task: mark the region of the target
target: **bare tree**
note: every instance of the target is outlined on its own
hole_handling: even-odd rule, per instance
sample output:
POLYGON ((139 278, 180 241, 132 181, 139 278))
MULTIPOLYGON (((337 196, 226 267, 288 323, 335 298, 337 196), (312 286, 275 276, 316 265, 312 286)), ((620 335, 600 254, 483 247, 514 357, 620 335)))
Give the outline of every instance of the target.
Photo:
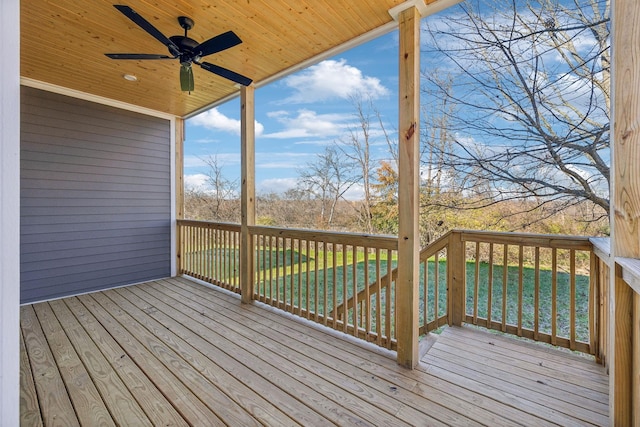
POLYGON ((353 162, 341 156, 339 150, 334 146, 329 146, 322 152, 317 154, 315 161, 307 163, 306 167, 299 170, 299 184, 303 189, 311 194, 320 201, 320 222, 322 227, 331 227, 333 223, 336 207, 338 202, 357 180, 355 175, 353 162))
POLYGON ((371 185, 373 180, 374 166, 371 154, 372 137, 371 132, 372 115, 376 113, 371 99, 362 95, 355 95, 350 98, 355 110, 356 125, 349 129, 348 135, 340 140, 337 146, 343 155, 351 162, 353 162, 358 170, 358 180, 362 186, 363 194, 363 200, 356 206, 362 226, 365 232, 369 233, 373 233, 372 216, 371 208, 373 204, 372 189, 371 185))
POLYGON ((466 1, 452 14, 427 22, 425 33, 427 43, 426 54, 450 73, 450 80, 429 72, 422 74, 427 89, 438 94, 432 104, 446 120, 449 145, 436 138, 432 139, 430 155, 440 159, 459 177, 466 176, 462 193, 480 207, 508 200, 523 200, 529 210, 532 201, 537 201, 536 207, 545 206, 557 211, 587 201, 599 207, 601 216, 607 215, 609 208, 609 84, 610 80, 609 25, 609 0, 565 1, 539 0, 524 1, 466 1))
POLYGON ((202 160, 209 166, 207 177, 207 191, 203 194, 206 198, 210 215, 209 219, 225 221, 239 221, 238 187, 238 180, 230 180, 223 175, 223 165, 217 155, 210 155, 202 160))

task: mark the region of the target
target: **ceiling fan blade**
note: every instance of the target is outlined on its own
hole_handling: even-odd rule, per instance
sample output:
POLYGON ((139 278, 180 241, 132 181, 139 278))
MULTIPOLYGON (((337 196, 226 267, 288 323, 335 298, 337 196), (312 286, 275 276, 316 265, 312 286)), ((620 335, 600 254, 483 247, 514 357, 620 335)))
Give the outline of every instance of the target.
POLYGON ((192 67, 190 66, 181 65, 180 70, 180 80, 181 90, 190 92, 194 90, 194 79, 192 67))
POLYGON ((178 46, 163 34, 150 23, 130 7, 125 5, 112 5, 118 10, 126 16, 144 30, 166 46, 167 46, 171 54, 177 57, 180 53, 178 46))
POLYGON ((227 69, 207 62, 203 62, 198 64, 204 69, 213 73, 240 84, 246 86, 250 85, 252 83, 252 79, 250 79, 237 73, 227 69))
POLYGON ((242 43, 242 40, 232 31, 228 31, 203 42, 193 49, 194 52, 200 52, 199 56, 206 56, 218 52, 222 51, 242 43))
POLYGON ((168 59, 176 59, 167 55, 149 54, 144 54, 122 53, 107 53, 106 56, 112 59, 138 60, 145 60, 168 59))

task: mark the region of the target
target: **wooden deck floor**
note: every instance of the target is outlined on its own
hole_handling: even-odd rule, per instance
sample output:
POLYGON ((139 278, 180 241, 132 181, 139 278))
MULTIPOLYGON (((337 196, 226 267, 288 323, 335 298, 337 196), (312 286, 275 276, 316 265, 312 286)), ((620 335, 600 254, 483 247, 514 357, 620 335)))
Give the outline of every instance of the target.
POLYGON ((378 425, 391 426, 414 425, 504 426, 511 425, 607 425, 608 379, 601 367, 581 358, 468 328, 446 328, 413 372, 400 368, 384 350, 371 349, 258 305, 241 305, 237 296, 176 278, 22 307, 21 410, 22 425, 86 425, 221 425, 240 426, 263 425, 378 425))

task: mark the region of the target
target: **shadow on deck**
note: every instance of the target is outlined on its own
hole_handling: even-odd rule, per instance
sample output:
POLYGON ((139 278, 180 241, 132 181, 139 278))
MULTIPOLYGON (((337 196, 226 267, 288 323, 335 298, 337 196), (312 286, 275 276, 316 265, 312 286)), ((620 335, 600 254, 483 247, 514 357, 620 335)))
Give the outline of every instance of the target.
POLYGON ((458 425, 462 426, 485 425, 608 425, 608 378, 603 368, 582 357, 469 328, 446 328, 413 372, 399 367, 390 352, 282 314, 259 303, 241 306, 237 295, 205 287, 181 277, 21 307, 21 420, 23 425, 243 425, 458 425))

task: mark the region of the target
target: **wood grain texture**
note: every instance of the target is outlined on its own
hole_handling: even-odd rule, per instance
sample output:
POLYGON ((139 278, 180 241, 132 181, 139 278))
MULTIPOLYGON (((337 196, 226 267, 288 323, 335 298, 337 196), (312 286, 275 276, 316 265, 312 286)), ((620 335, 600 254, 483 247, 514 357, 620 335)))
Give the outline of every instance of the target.
POLYGON ((80 425, 63 380, 52 353, 49 347, 35 312, 33 306, 22 306, 21 311, 21 326, 25 347, 29 356, 39 402, 43 423, 48 426, 76 426, 80 425))
POLYGON ((48 303, 40 303, 33 306, 45 335, 49 347, 54 357, 62 378, 66 385, 67 391, 75 410, 80 424, 85 425, 116 426, 113 421, 96 387, 55 316, 48 303))
POLYGON ((613 231, 612 248, 614 256, 640 259, 640 88, 640 43, 640 4, 633 0, 617 0, 615 6, 613 20, 613 85, 614 91, 612 100, 613 120, 612 179, 612 211, 613 231))
POLYGON ((39 427, 43 425, 34 379, 32 373, 31 366, 25 346, 22 334, 20 334, 20 425, 39 427))
POLYGON ((240 244, 240 286, 243 303, 248 303, 253 299, 255 275, 254 257, 255 251, 254 239, 250 232, 249 227, 255 225, 256 219, 255 168, 255 90, 253 86, 241 88, 241 221, 240 244))
MULTIPOLYGON (((141 407, 154 425, 212 425, 226 423, 278 425, 427 425, 431 426, 604 425, 608 423, 607 389, 604 368, 587 359, 548 348, 463 327, 446 328, 413 371, 401 367, 394 361, 394 353, 343 335, 256 302, 242 305, 238 294, 212 289, 182 278, 173 278, 46 303, 69 339, 66 348, 57 346, 60 354, 82 347, 79 356, 99 391, 106 385, 114 396, 132 394, 130 403, 141 407)), ((35 346, 34 331, 41 327, 32 306, 24 306, 22 319, 26 351, 22 371, 42 372, 43 367, 57 368, 54 357, 41 358, 48 348, 41 329, 44 347, 35 346)), ((41 407, 52 390, 45 382, 35 386, 41 407)), ((105 403, 110 409, 114 403, 105 397, 105 403)), ((22 383, 28 388, 28 374, 22 383)))
POLYGON ((398 188, 398 275, 396 283, 396 300, 397 361, 401 366, 412 368, 417 366, 419 350, 418 342, 419 334, 419 297, 418 293, 419 267, 419 229, 418 225, 419 203, 419 164, 420 116, 419 112, 420 100, 419 90, 420 62, 420 15, 416 7, 410 7, 399 14, 399 103, 398 188))
MULTIPOLYGON (((117 61, 107 58, 103 53, 147 53, 168 54, 165 47, 112 7, 112 2, 89 2, 82 0, 33 0, 28 5, 21 3, 20 71, 23 77, 182 117, 213 103, 237 96, 239 90, 233 82, 194 66, 195 90, 189 93, 179 91, 179 60, 149 61, 117 61), (134 82, 125 81, 122 76, 127 73, 136 75, 139 79, 134 82)), ((366 3, 347 0, 298 1, 274 0, 231 1, 217 3, 161 0, 157 1, 130 0, 126 3, 164 34, 168 36, 184 34, 177 21, 178 16, 190 16, 196 24, 188 36, 200 42, 227 31, 234 31, 242 40, 242 44, 203 59, 247 76, 261 84, 298 65, 331 50, 373 31, 385 32, 393 29, 393 22, 388 10, 403 0, 381 0, 366 3)))

